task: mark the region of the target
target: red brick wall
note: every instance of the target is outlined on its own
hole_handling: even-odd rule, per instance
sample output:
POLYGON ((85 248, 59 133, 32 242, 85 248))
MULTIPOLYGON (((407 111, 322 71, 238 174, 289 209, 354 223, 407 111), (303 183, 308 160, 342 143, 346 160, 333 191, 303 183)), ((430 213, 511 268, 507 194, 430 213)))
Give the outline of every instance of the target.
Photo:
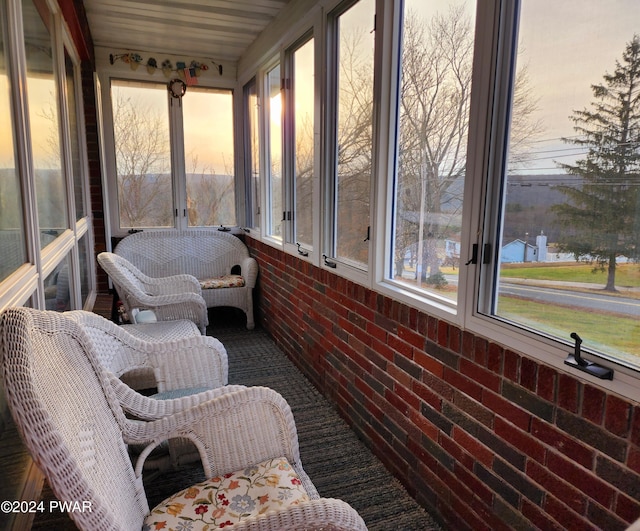
MULTIPOLYGON (((106 250, 106 242, 104 218, 102 182, 97 117, 95 86, 94 78, 95 66, 94 48, 84 5, 81 0, 59 0, 59 4, 66 23, 70 31, 76 48, 81 58, 81 78, 83 97, 89 179, 90 208, 92 216, 94 244, 94 255, 106 250)), ((97 275, 97 284, 96 289, 99 293, 108 291, 108 277, 99 266, 96 271, 97 275)))
POLYGON ((640 516, 640 405, 631 403, 443 321, 247 237, 246 242, 260 267, 256 299, 257 320, 304 373, 334 403, 341 414, 418 501, 431 511, 435 510, 448 528, 477 530, 524 529, 621 529, 640 516))
MULTIPOLYGON (((82 77, 85 125, 89 175, 90 208, 92 216, 94 244, 94 256, 106 250, 106 234, 103 199, 101 167, 98 132, 95 88, 94 77, 94 65, 89 61, 82 61, 82 77)), ((108 277, 100 267, 96 267, 97 292, 108 292, 108 277)))

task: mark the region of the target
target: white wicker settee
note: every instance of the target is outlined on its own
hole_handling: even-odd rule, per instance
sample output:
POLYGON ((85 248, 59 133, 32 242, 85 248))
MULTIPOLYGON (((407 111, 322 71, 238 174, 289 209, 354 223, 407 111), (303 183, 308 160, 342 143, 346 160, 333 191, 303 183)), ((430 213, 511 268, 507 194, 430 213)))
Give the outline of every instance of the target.
POLYGON ((202 295, 209 307, 227 306, 242 309, 246 314, 248 330, 254 328, 253 305, 253 293, 258 273, 258 266, 256 260, 250 256, 247 247, 240 239, 229 232, 220 231, 216 229, 197 229, 184 231, 170 230, 145 231, 132 234, 121 240, 113 252, 125 258, 145 274, 151 277, 162 277, 179 274, 190 274, 198 279, 202 288, 202 295))

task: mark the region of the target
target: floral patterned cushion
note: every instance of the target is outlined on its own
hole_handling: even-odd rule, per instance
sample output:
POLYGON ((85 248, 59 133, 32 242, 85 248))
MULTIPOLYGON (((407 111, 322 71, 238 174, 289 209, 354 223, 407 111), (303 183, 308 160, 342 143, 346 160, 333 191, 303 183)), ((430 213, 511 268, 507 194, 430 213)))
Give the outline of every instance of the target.
POLYGON ((165 530, 170 531, 190 531, 225 528, 252 517, 310 500, 295 472, 285 457, 271 459, 238 472, 212 478, 186 489, 167 499, 152 510, 145 520, 143 531, 165 530))
POLYGON ((202 280, 198 281, 200 282, 201 289, 213 289, 222 288, 237 287, 241 287, 245 286, 245 280, 241 275, 231 274, 218 277, 202 280))

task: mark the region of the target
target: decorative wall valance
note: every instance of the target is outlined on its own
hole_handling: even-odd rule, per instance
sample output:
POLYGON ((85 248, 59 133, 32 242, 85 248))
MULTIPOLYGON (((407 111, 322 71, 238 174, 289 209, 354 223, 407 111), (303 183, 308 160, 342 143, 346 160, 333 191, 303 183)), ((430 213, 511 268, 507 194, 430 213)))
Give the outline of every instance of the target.
MULTIPOLYGON (((154 74, 156 70, 160 69, 165 77, 168 78, 175 74, 188 85, 194 85, 198 83, 197 78, 201 75, 203 71, 207 71, 209 67, 207 63, 194 60, 187 63, 187 61, 176 61, 174 66, 171 60, 166 59, 159 65, 157 60, 153 57, 149 57, 146 62, 138 52, 127 52, 119 54, 109 54, 109 63, 112 65, 117 61, 122 61, 130 65, 132 70, 136 70, 140 65, 144 65, 149 74, 154 74)), ((224 71, 222 65, 210 59, 212 64, 217 70, 220 76, 224 71)))

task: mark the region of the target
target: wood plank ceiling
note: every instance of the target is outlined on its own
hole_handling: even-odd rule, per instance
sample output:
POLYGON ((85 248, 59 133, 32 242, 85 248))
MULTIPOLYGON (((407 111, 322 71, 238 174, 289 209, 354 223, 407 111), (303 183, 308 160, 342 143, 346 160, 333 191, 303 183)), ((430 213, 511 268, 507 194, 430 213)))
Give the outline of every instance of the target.
POLYGON ((236 63, 248 47, 286 4, 290 0, 84 0, 94 45, 107 48, 191 56, 215 56, 218 62, 236 63))

